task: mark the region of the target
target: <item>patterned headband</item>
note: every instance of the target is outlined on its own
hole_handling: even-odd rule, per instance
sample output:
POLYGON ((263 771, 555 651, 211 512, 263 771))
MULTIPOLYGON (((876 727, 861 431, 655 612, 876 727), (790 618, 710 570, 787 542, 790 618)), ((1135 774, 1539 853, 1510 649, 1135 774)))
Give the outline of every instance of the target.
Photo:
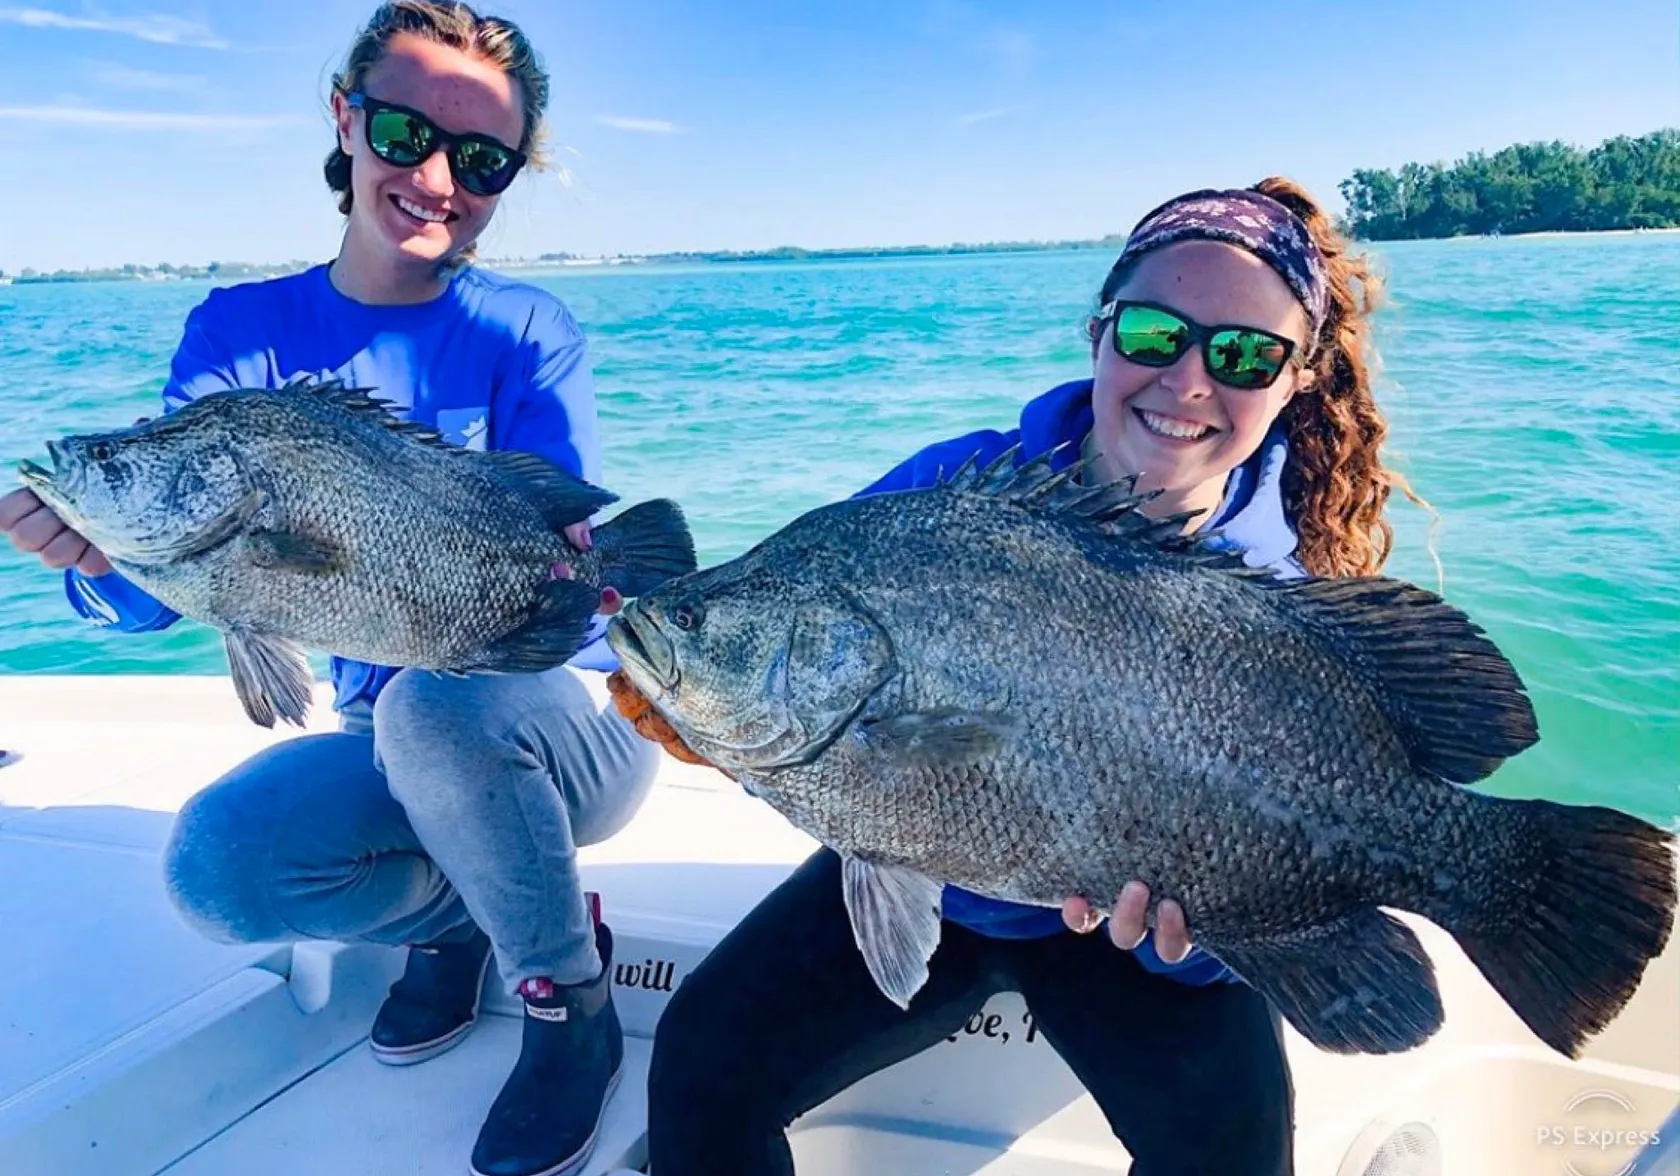
POLYGON ((1174 198, 1146 215, 1132 231, 1114 269, 1120 269, 1150 251, 1184 240, 1215 240, 1239 247, 1262 259, 1285 280, 1308 313, 1314 340, 1324 324, 1330 306, 1326 260, 1301 219, 1277 200, 1250 190, 1202 190, 1174 198))

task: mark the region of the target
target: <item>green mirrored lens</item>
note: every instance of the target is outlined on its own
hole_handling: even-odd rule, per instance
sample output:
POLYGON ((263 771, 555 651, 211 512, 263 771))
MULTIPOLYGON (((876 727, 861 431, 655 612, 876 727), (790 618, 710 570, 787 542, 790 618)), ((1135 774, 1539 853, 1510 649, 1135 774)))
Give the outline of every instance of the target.
POLYGON ((372 114, 369 120, 369 140, 375 151, 383 160, 401 166, 412 165, 425 157, 431 148, 433 135, 430 127, 399 111, 381 110, 372 114))
POLYGON ((512 161, 506 150, 491 144, 470 140, 457 145, 454 160, 464 179, 470 177, 479 181, 493 181, 512 161))
POLYGON ((1149 307, 1129 306, 1119 312, 1115 325, 1115 347, 1121 356, 1133 362, 1154 366, 1163 366, 1176 361, 1189 344, 1189 329, 1183 321, 1161 310, 1149 307))
POLYGON ((1285 362, 1288 349, 1283 341, 1261 332, 1249 330, 1220 330, 1211 335, 1208 347, 1210 375, 1236 386, 1258 386, 1268 384, 1276 377, 1285 362))

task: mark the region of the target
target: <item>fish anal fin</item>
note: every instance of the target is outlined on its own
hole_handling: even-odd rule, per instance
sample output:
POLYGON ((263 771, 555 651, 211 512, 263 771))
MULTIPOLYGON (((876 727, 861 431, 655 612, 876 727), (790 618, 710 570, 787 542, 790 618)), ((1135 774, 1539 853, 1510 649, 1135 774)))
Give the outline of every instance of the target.
POLYGON ((277 718, 299 727, 303 726, 312 700, 313 673, 303 649, 290 639, 238 627, 224 633, 225 648, 236 691, 247 716, 260 727, 272 728, 277 718))
POLYGON ((942 885, 917 872, 904 867, 874 863, 849 855, 842 862, 843 896, 856 941, 878 989, 901 1008, 906 1008, 928 978, 928 962, 940 942, 942 885))
POLYGON ((599 590, 577 580, 552 580, 539 587, 537 600, 526 622, 491 644, 468 665, 450 668, 504 672, 540 672, 564 663, 582 647, 599 602, 599 590))
POLYGON ((1265 940, 1198 943, 1268 999, 1299 1033, 1316 1047, 1334 1053, 1388 1054, 1411 1049, 1425 1042, 1442 1026, 1443 1009, 1432 963, 1414 933, 1400 921, 1374 907, 1361 907, 1331 922, 1265 940))

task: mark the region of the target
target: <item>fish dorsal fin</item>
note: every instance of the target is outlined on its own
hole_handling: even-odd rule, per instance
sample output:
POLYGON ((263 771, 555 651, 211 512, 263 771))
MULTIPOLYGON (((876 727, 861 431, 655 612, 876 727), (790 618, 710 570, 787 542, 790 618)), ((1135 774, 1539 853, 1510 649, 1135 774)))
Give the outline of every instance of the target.
POLYGON ((1395 728, 1414 767, 1465 785, 1487 777, 1503 762, 1539 740, 1537 718, 1518 673, 1493 642, 1466 615, 1429 591, 1397 579, 1369 578, 1276 581, 1269 589, 1279 594, 1289 611, 1372 686, 1372 695, 1395 728))
POLYGON ((1204 541, 1209 537, 1184 535, 1184 524, 1194 517, 1194 512, 1153 519, 1139 509, 1158 495, 1160 491, 1136 492, 1136 478, 1091 484, 1080 477, 1095 468, 1095 457, 1076 456, 1058 471, 1055 466, 1060 456, 1078 448, 1079 442, 1071 442, 1021 463, 1024 447, 1017 443, 982 468, 973 456, 940 483, 947 490, 999 499, 1035 513, 1088 525, 1105 535, 1141 543, 1164 552, 1192 556, 1197 562, 1241 572, 1250 572, 1239 556, 1204 541))
POLYGON ((321 379, 303 374, 289 380, 278 390, 312 397, 424 444, 452 452, 466 452, 445 439, 434 427, 398 417, 393 402, 371 395, 373 389, 349 385, 339 378, 321 379))
POLYGON ((556 531, 591 517, 594 513, 617 500, 616 495, 582 480, 563 468, 538 455, 515 450, 499 450, 485 453, 473 453, 474 458, 492 467, 504 482, 535 505, 547 526, 556 531))
POLYGON ((501 481, 533 503, 549 527, 556 530, 586 519, 618 498, 614 494, 589 484, 537 454, 513 451, 476 452, 449 442, 433 427, 396 417, 392 403, 370 395, 371 389, 351 386, 336 378, 321 380, 306 376, 294 378, 280 389, 312 396, 418 442, 460 456, 463 461, 479 461, 493 468, 501 481))

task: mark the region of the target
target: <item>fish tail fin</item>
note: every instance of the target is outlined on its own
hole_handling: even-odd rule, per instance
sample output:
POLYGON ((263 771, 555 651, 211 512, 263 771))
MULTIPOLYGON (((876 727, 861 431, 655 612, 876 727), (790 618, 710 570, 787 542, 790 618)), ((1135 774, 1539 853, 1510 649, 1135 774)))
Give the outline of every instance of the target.
POLYGON ((656 499, 633 506, 591 531, 592 546, 600 564, 601 586, 611 586, 628 598, 649 593, 667 580, 696 570, 697 558, 692 537, 679 505, 668 499, 656 499))
POLYGON ((1269 1000, 1304 1038, 1326 1052, 1384 1054, 1404 1051, 1423 1043, 1443 1025, 1443 1008, 1432 962, 1410 927, 1374 907, 1361 907, 1333 920, 1266 939, 1200 944, 1269 1000))
POLYGON ((599 601, 597 589, 575 580, 554 580, 541 585, 535 606, 524 624, 494 642, 467 665, 450 668, 514 673, 541 672, 564 663, 581 648, 586 638, 599 601))
POLYGON ((1461 911, 1452 922, 1441 920, 1497 992, 1542 1041, 1567 1056, 1576 1057, 1587 1039, 1611 1023, 1637 990, 1648 962, 1663 951, 1672 930, 1676 904, 1675 837, 1640 819, 1610 808, 1481 796, 1502 814, 1502 842, 1513 856, 1485 890, 1488 900, 1480 909, 1461 911))

